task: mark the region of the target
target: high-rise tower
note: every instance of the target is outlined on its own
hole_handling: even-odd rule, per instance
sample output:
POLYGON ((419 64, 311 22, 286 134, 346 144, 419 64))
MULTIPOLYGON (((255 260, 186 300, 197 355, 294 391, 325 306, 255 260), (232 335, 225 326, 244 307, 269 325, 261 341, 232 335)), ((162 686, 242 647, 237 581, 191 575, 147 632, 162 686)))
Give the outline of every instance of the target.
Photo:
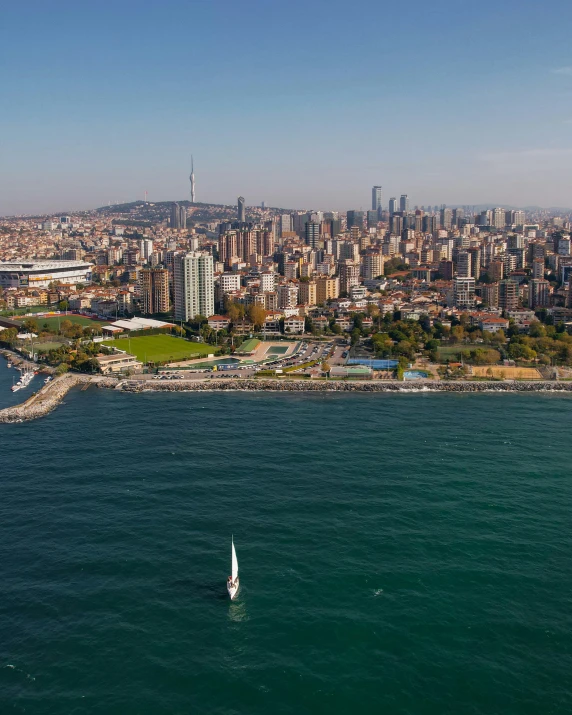
POLYGON ((238 221, 242 223, 246 222, 245 221, 245 201, 244 197, 240 196, 239 196, 237 200, 238 208, 238 221))
POLYGON ((190 252, 184 255, 176 255, 174 261, 174 311, 175 319, 187 321, 193 319, 196 315, 211 316, 214 312, 214 292, 213 259, 212 255, 196 252, 190 252))
POLYGON ((195 184, 194 167, 193 156, 191 156, 191 173, 189 179, 190 177, 191 189, 191 202, 195 204, 195 184))
POLYGON ((377 211, 379 213, 381 209, 382 203, 382 186, 372 186, 372 205, 371 207, 373 211, 377 211))
POLYGON ((182 229, 186 228, 186 208, 183 206, 181 206, 177 203, 173 203, 171 206, 171 215, 170 224, 171 228, 176 229, 182 229))

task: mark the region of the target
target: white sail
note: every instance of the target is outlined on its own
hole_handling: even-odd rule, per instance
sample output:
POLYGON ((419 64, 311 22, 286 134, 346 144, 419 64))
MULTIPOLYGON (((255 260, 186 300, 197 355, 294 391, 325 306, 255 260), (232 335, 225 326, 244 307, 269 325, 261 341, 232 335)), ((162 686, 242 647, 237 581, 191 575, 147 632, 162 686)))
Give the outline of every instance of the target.
POLYGON ((238 564, 235 549, 233 539, 232 542, 232 573, 231 571, 233 583, 235 581, 238 575, 238 564))

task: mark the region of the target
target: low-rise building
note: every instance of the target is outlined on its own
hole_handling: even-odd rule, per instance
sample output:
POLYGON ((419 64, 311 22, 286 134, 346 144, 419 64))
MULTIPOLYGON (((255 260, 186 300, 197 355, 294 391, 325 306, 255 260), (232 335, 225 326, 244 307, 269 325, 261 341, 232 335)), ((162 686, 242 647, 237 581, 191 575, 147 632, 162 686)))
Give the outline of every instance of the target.
POLYGON ((500 330, 507 330, 509 326, 509 321, 501 317, 494 316, 490 316, 482 317, 479 323, 479 327, 482 331, 486 331, 494 333, 500 330))
POLYGON ((305 322, 304 318, 297 316, 291 316, 284 319, 284 329, 285 333, 294 334, 302 334, 304 331, 305 322))
POLYGON ((99 366, 99 369, 102 374, 117 374, 129 372, 132 373, 142 373, 143 363, 137 360, 137 357, 128 353, 118 352, 111 355, 99 355, 96 359, 99 366))
POLYGON ((228 329, 230 322, 228 316, 214 315, 208 318, 208 327, 216 331, 224 329, 228 329))

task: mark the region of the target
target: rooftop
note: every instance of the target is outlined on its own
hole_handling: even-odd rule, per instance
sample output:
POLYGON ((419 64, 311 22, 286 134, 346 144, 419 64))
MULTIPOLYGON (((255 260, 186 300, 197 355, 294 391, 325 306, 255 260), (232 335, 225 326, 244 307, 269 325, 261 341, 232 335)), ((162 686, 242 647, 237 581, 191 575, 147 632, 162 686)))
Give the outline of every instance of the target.
POLYGON ((4 271, 8 270, 12 271, 31 270, 35 269, 48 271, 64 268, 86 268, 91 266, 92 264, 82 261, 32 260, 21 260, 15 261, 0 262, 0 271, 4 271))

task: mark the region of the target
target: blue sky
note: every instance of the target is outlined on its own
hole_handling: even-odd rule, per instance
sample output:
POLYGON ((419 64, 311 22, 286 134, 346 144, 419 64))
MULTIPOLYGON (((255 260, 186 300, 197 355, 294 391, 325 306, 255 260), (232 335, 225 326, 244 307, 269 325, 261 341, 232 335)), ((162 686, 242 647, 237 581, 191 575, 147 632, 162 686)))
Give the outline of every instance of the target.
POLYGON ((383 184, 385 205, 390 196, 408 192, 412 204, 572 205, 572 44, 572 3, 567 0, 438 0, 401 3, 367 0, 166 0, 159 2, 120 0, 95 2, 35 1, 3 3, 0 34, 0 214, 61 211, 142 198, 146 189, 150 200, 184 199, 189 196, 190 153, 194 153, 198 200, 233 204, 240 193, 252 204, 329 209, 368 208, 371 185, 383 184))

